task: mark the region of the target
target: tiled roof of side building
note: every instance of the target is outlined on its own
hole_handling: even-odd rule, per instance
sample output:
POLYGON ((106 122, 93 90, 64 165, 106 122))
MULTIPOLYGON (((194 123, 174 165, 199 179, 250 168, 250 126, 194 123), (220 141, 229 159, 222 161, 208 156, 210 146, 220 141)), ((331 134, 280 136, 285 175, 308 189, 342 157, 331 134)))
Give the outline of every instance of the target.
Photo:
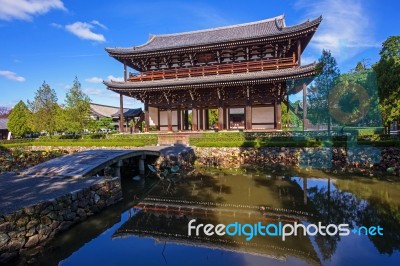
POLYGON ((184 86, 193 85, 202 87, 206 87, 215 84, 234 82, 244 82, 248 81, 251 82, 259 80, 268 80, 272 79, 281 80, 285 80, 310 76, 315 74, 315 70, 316 64, 314 63, 305 66, 275 70, 251 72, 247 73, 236 73, 232 74, 216 75, 193 77, 174 79, 155 80, 155 81, 124 82, 104 81, 104 84, 111 90, 116 90, 114 91, 129 89, 136 90, 153 90, 170 88, 184 86))
POLYGON ((8 118, 0 118, 0 130, 8 129, 7 128, 8 118))
POLYGON ((170 49, 187 47, 242 40, 283 35, 293 33, 314 26, 318 26, 323 18, 319 17, 311 21, 307 21, 296 25, 287 27, 285 23, 285 19, 283 15, 274 18, 248 23, 196 31, 186 32, 173 34, 157 35, 152 35, 147 43, 139 46, 128 48, 105 48, 111 54, 132 54, 150 51, 166 50, 170 49))

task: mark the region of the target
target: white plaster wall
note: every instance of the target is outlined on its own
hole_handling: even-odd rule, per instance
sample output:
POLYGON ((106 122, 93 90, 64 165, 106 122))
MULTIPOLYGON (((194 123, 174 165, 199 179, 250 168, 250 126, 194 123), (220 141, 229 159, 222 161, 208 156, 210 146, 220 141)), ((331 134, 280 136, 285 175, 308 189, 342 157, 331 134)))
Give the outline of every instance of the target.
MULTIPOLYGON (((252 123, 273 123, 274 121, 274 107, 253 107, 252 110, 252 123)), ((253 125, 252 128, 255 129, 273 129, 275 125, 253 125)))
POLYGON ((150 120, 149 122, 150 126, 157 126, 158 124, 158 108, 153 107, 149 107, 149 114, 150 120))

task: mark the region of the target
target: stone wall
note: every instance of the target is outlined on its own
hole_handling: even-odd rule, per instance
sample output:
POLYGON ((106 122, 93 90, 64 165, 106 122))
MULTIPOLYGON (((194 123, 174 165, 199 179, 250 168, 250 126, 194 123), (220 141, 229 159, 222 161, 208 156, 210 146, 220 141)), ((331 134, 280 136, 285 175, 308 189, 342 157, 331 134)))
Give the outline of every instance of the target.
POLYGON ((74 191, 54 199, 29 206, 10 214, 2 214, 0 217, 0 263, 8 260, 16 256, 21 252, 38 246, 64 230, 109 206, 121 200, 122 198, 121 182, 119 176, 111 179, 104 179, 89 187, 74 191))
POLYGON ((247 148, 212 148, 201 147, 195 148, 196 160, 196 164, 200 166, 211 167, 234 168, 244 167, 269 168, 276 168, 287 169, 293 167, 315 168, 333 170, 331 171, 352 172, 357 171, 363 173, 369 174, 375 171, 385 172, 389 172, 394 175, 400 175, 400 148, 394 147, 387 148, 365 147, 343 148, 293 148, 281 147, 247 148))

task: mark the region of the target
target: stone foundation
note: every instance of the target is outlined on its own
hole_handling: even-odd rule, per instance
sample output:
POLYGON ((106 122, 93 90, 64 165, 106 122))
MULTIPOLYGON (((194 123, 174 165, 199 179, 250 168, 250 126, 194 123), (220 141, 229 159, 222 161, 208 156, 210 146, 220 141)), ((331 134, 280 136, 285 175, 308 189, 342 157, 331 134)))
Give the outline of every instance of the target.
POLYGON ((111 179, 104 179, 89 187, 74 191, 57 198, 26 207, 13 213, 0 215, 0 263, 8 260, 29 249, 39 246, 59 233, 67 229, 78 222, 85 220, 90 216, 111 205, 121 200, 122 198, 121 182, 119 176, 111 179))
POLYGON ((375 171, 384 172, 389 172, 394 175, 400 176, 400 148, 394 147, 387 148, 365 147, 343 148, 290 148, 284 147, 244 148, 235 147, 231 148, 214 148, 200 147, 195 149, 196 161, 197 166, 210 167, 233 168, 245 167, 256 168, 280 168, 285 169, 293 167, 327 169, 335 171, 348 172, 359 172, 369 174, 375 171))

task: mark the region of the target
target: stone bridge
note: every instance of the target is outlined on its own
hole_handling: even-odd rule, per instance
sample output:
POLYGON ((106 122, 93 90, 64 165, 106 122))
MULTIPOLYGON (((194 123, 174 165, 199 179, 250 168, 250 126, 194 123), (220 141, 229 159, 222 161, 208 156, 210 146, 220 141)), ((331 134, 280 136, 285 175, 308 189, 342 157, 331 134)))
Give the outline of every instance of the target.
POLYGON ((171 146, 167 147, 163 146, 158 146, 129 150, 88 150, 79 152, 56 158, 29 168, 19 173, 20 176, 29 177, 71 178, 79 178, 93 175, 107 167, 113 167, 116 174, 122 165, 122 160, 134 157, 140 157, 139 164, 139 170, 144 173, 144 160, 147 156, 174 155, 176 156, 188 148, 182 145, 180 146, 171 146))

